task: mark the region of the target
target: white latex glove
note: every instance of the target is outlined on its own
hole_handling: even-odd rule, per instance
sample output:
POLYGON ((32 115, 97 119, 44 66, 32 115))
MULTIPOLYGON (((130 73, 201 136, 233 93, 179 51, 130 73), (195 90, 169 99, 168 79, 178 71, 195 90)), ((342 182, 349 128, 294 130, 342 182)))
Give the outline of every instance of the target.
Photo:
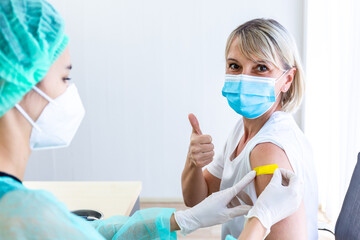
POLYGON ((174 213, 175 219, 179 226, 181 230, 181 234, 184 235, 188 234, 200 228, 207 227, 227 222, 235 217, 240 216, 247 214, 251 207, 252 206, 242 205, 231 208, 228 208, 227 206, 237 194, 243 190, 250 182, 252 182, 256 175, 256 171, 251 171, 239 182, 234 186, 224 190, 214 193, 192 208, 182 211, 178 211, 174 213))
POLYGON ((261 194, 255 203, 254 207, 249 211, 246 217, 248 219, 254 217, 258 218, 262 224, 267 230, 267 235, 270 231, 271 226, 294 213, 298 209, 303 198, 304 187, 303 183, 295 174, 290 171, 283 169, 276 169, 270 182, 261 194), (282 186, 282 180, 289 184, 286 186, 282 186))

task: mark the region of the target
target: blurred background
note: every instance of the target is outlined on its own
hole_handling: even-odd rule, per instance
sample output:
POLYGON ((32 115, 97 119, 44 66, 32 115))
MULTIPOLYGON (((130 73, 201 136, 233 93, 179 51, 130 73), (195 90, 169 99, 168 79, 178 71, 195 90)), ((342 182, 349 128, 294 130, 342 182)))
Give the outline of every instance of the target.
POLYGON ((73 65, 72 79, 77 85, 87 111, 86 116, 71 146, 66 149, 34 152, 29 162, 25 180, 39 181, 142 181, 143 187, 141 195, 142 201, 165 202, 181 201, 181 174, 186 158, 191 130, 187 115, 192 112, 198 117, 202 132, 212 136, 217 154, 221 151, 229 134, 239 117, 228 105, 221 93, 224 80, 225 60, 224 52, 227 38, 231 31, 243 23, 254 18, 272 18, 278 21, 294 35, 307 75, 307 93, 302 106, 294 116, 298 124, 308 137, 313 147, 319 182, 319 197, 321 209, 329 219, 336 219, 349 183, 360 147, 360 101, 359 97, 360 83, 356 76, 360 61, 360 20, 356 13, 360 10, 359 1, 320 0, 316 1, 298 0, 229 0, 219 1, 189 0, 178 1, 160 0, 74 0, 49 0, 60 12, 65 19, 67 32, 70 38, 70 47, 73 65))

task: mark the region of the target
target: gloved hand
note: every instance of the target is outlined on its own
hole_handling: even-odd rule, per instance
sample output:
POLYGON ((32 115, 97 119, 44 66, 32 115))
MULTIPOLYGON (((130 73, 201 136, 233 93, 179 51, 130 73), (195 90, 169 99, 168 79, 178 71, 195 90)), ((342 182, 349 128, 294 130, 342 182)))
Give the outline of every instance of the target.
POLYGON ((248 219, 254 217, 258 218, 262 224, 267 230, 267 233, 269 233, 271 226, 294 213, 298 209, 303 198, 304 187, 303 183, 300 178, 290 171, 283 169, 276 169, 270 182, 264 190, 260 195, 255 203, 254 207, 249 211, 246 217, 248 219), (284 178, 284 182, 288 183, 288 186, 282 186, 282 177, 284 178))
POLYGON ((238 216, 245 215, 252 207, 247 205, 242 205, 231 208, 228 208, 227 206, 237 194, 243 190, 250 182, 252 182, 256 175, 256 171, 251 171, 239 182, 234 186, 224 190, 214 193, 192 208, 182 211, 178 211, 174 213, 176 221, 181 229, 181 234, 184 235, 188 234, 200 228, 207 227, 215 225, 224 223, 238 216))

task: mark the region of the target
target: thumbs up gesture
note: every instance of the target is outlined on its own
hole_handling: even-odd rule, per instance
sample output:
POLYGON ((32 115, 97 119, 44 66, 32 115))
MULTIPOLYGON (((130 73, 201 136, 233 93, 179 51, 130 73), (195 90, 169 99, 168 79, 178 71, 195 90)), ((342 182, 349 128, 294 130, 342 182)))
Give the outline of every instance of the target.
POLYGON ((190 113, 188 117, 192 128, 191 140, 190 144, 188 156, 189 159, 194 166, 202 168, 203 167, 207 165, 213 160, 214 154, 214 146, 212 143, 212 139, 210 135, 203 135, 200 129, 199 123, 195 115, 190 113))

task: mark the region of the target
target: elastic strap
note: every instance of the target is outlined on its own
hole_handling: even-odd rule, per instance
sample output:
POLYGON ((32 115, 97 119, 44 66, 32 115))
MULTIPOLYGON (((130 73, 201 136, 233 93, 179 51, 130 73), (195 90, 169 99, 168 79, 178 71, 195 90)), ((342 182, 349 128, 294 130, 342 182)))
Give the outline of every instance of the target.
POLYGON ((46 94, 41 90, 35 86, 33 88, 34 92, 35 91, 49 102, 54 103, 52 104, 56 104, 57 103, 46 94))
MULTIPOLYGON (((16 104, 15 106, 16 108, 25 118, 34 128, 40 132, 41 132, 41 129, 39 127, 31 118, 19 104, 16 104)), ((57 105, 57 103, 41 90, 38 87, 34 86, 33 89, 36 92, 41 96, 47 100, 50 103, 57 105)))
POLYGON ((278 78, 274 81, 276 82, 282 78, 290 69, 289 69, 285 71, 284 71, 282 75, 278 78))
POLYGON ((25 111, 19 104, 16 104, 15 107, 24 117, 34 128, 41 132, 41 130, 38 126, 25 111))

